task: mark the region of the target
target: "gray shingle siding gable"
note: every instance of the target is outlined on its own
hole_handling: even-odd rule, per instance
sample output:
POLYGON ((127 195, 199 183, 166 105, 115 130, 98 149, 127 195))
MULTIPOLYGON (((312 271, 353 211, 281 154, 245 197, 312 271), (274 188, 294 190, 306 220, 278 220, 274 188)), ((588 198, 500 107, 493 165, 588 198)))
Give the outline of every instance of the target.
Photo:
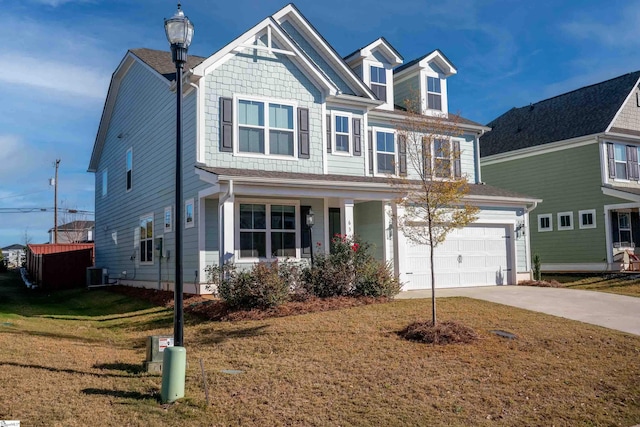
POLYGON ((640 70, 619 77, 573 91, 520 108, 513 108, 488 124, 493 129, 481 137, 481 156, 483 157, 506 152, 603 132, 605 131, 640 77, 640 70))

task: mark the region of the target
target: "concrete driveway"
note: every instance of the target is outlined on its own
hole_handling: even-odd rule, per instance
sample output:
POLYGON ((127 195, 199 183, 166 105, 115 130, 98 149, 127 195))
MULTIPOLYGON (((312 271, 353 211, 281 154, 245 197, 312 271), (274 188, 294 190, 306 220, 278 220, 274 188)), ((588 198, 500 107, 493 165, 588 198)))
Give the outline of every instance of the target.
MULTIPOLYGON (((619 295, 600 292, 557 288, 549 288, 522 286, 490 286, 486 287, 436 289, 436 298, 460 296, 484 300, 548 314, 592 324, 633 334, 640 335, 640 298, 619 295)), ((431 290, 423 291, 405 291, 396 296, 397 299, 424 298, 431 298, 431 290)))

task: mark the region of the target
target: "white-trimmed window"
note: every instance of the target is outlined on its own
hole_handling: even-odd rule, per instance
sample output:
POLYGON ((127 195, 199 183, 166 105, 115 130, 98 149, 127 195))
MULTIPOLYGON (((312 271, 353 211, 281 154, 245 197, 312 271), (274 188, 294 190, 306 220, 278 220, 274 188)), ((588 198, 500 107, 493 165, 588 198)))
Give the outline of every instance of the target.
POLYGON ((238 153, 259 154, 277 156, 292 157, 296 155, 294 110, 296 110, 296 106, 290 103, 274 102, 256 99, 239 98, 237 102, 238 144, 238 153))
POLYGON ((190 228, 194 227, 195 223, 194 210, 194 199, 192 198, 185 201, 184 214, 184 224, 185 228, 190 228))
POLYGON ((107 195, 108 189, 108 171, 106 168, 102 173, 102 180, 101 184, 102 188, 102 195, 103 197, 107 195))
POLYGON ((153 214, 148 214, 141 217, 139 225, 140 231, 140 245, 139 249, 140 255, 139 259, 141 264, 149 264, 153 263, 153 248, 154 250, 153 241, 153 214))
POLYGON ((332 113, 334 128, 334 153, 349 154, 351 145, 350 138, 350 124, 351 118, 348 114, 332 113))
POLYGON ((561 212, 557 214, 558 228, 558 230, 573 230, 574 226, 573 225, 573 213, 571 212, 561 212))
POLYGON ((129 148, 126 153, 126 191, 130 191, 132 188, 132 148, 129 148))
POLYGON ((449 178, 452 176, 451 163, 451 156, 452 152, 451 147, 451 141, 444 139, 435 139, 433 144, 434 148, 434 176, 442 178, 449 178))
POLYGON ((631 216, 629 212, 618 212, 619 241, 621 245, 626 242, 625 246, 629 246, 632 241, 631 232, 631 216))
POLYGON ((375 95, 382 101, 387 101, 387 92, 386 69, 383 67, 375 66, 371 65, 370 68, 370 76, 371 88, 375 95))
POLYGON ((375 133, 376 157, 376 173, 385 174, 395 174, 395 134, 392 132, 388 132, 377 130, 375 133))
POLYGON ((550 214, 541 214, 539 215, 538 216, 538 231, 541 232, 553 231, 552 215, 550 214))
POLYGON ((596 228, 596 209, 591 209, 589 210, 579 210, 579 229, 587 229, 596 228))
POLYGON ((621 144, 614 144, 615 172, 616 178, 625 180, 628 178, 627 163, 626 146, 621 144))
POLYGON ((164 208, 164 214, 163 218, 164 226, 164 231, 165 233, 173 231, 172 230, 172 225, 173 221, 172 214, 172 208, 171 206, 164 208))
POLYGON ((435 77, 427 76, 427 108, 434 110, 442 111, 442 98, 441 81, 439 77, 435 77))
POLYGON ((255 259, 274 259, 284 257, 297 258, 297 238, 299 225, 296 219, 298 215, 298 206, 294 204, 239 203, 238 208, 239 226, 238 224, 239 258, 244 259, 248 258, 255 259))

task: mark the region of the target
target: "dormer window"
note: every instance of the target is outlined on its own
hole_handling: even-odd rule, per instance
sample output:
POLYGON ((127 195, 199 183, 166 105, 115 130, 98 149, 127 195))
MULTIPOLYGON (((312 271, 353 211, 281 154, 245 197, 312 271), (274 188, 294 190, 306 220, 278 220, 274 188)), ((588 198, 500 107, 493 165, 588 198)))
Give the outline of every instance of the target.
POLYGON ((427 108, 434 110, 442 111, 442 96, 441 83, 440 78, 428 76, 427 79, 427 108))
POLYGON ((387 102, 386 72, 385 68, 381 67, 374 66, 370 66, 370 72, 371 88, 372 90, 379 100, 387 102))

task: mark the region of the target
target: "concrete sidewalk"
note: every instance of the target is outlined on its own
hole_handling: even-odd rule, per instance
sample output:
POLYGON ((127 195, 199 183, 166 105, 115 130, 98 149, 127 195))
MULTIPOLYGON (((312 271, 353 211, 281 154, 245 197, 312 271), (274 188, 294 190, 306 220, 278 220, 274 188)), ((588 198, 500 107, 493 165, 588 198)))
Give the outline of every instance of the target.
MULTIPOLYGON (((486 287, 436 289, 436 298, 459 296, 489 301, 553 315, 592 324, 633 334, 640 335, 640 298, 600 292, 569 289, 520 286, 489 286, 486 287)), ((424 298, 431 298, 431 289, 422 291, 405 291, 396 296, 397 299, 424 298)))

